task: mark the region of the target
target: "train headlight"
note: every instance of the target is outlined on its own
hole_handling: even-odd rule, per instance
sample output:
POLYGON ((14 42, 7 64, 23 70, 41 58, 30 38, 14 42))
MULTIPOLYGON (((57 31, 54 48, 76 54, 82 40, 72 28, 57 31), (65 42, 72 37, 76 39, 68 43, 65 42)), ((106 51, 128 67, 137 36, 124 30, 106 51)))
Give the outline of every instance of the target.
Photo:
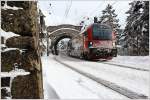
POLYGON ((90 42, 90 45, 93 45, 93 42, 90 42))
POLYGON ((89 47, 92 47, 93 46, 93 42, 91 40, 89 43, 89 47))
POLYGON ((113 41, 113 47, 117 46, 116 45, 113 41))

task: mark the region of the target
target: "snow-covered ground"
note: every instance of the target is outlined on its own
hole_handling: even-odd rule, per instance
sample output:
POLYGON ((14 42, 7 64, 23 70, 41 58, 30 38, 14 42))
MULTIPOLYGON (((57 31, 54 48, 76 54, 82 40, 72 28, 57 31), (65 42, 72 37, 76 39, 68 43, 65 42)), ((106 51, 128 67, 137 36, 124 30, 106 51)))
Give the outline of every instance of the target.
POLYGON ((150 70, 150 56, 119 56, 115 57, 111 60, 107 62, 110 63, 124 65, 132 67, 146 69, 146 70, 150 70))
MULTIPOLYGON (((58 60, 62 61, 67 64, 82 71, 89 73, 102 79, 109 81, 118 85, 122 87, 124 87, 134 92, 148 96, 149 96, 149 81, 149 71, 144 71, 127 68, 119 67, 114 67, 114 65, 103 64, 103 63, 98 62, 94 62, 86 61, 69 57, 63 56, 59 56, 55 58, 59 59, 58 60)), ((149 58, 145 58, 145 63, 144 63, 140 65, 144 67, 145 64, 149 64, 149 58)), ((138 65, 138 62, 134 60, 133 63, 136 63, 134 64, 138 65)), ((119 61, 118 62, 122 60, 118 58, 119 61)), ((130 62, 132 62, 131 59, 130 62)), ((129 56, 128 58, 130 58, 129 56)), ((117 60, 116 61, 117 63, 117 60)))
MULTIPOLYGON (((108 88, 103 86, 88 78, 74 71, 59 63, 53 58, 55 57, 51 55, 48 57, 42 57, 43 71, 44 89, 44 93, 45 99, 126 99, 128 98, 108 88)), ((76 65, 76 62, 72 62, 73 65, 76 65)), ((60 57, 60 59, 64 59, 62 58, 60 57)))

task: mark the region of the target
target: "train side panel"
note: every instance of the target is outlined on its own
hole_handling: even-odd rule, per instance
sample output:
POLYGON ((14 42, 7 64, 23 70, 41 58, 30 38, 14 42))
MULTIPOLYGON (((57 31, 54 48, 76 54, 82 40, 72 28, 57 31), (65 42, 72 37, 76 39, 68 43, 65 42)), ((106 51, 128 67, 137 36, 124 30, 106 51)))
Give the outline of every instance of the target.
POLYGON ((69 56, 73 56, 80 57, 83 51, 83 37, 80 35, 77 36, 73 38, 73 39, 69 41, 68 46, 68 47, 67 51, 69 56))

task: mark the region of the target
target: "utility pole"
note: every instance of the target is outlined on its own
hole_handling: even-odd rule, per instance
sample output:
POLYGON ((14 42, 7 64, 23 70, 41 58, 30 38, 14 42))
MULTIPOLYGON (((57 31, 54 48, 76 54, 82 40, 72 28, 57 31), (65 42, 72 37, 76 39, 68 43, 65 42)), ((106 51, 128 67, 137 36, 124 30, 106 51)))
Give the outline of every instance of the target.
POLYGON ((97 17, 94 17, 94 23, 98 23, 98 21, 97 17))

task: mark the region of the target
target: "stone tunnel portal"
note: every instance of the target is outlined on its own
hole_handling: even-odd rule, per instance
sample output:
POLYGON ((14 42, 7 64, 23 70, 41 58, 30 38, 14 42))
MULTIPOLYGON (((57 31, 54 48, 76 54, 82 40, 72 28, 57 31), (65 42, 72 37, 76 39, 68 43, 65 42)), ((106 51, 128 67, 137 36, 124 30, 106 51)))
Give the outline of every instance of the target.
POLYGON ((81 26, 66 25, 60 25, 58 26, 49 26, 47 29, 48 34, 49 32, 49 37, 51 40, 51 45, 49 47, 51 51, 54 55, 58 55, 58 53, 57 46, 59 41, 65 38, 70 38, 70 39, 79 34, 80 30, 81 30, 81 26))

